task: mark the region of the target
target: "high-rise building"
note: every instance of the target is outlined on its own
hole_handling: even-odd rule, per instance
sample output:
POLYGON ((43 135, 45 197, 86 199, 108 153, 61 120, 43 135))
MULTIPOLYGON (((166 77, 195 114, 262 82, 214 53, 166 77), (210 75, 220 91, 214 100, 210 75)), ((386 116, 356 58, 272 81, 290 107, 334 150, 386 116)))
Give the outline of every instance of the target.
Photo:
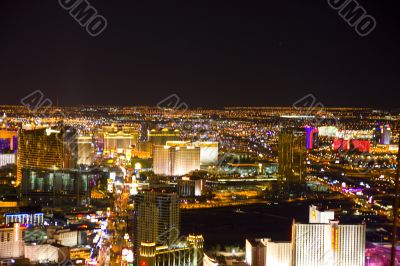
POLYGON ((182 239, 177 245, 171 247, 165 246, 157 246, 155 242, 149 243, 142 242, 140 248, 140 253, 138 261, 138 265, 154 266, 163 265, 186 266, 188 265, 193 266, 203 266, 204 255, 203 250, 204 240, 201 235, 189 235, 186 239, 182 239))
POLYGON ((375 145, 379 144, 388 145, 391 143, 392 134, 390 125, 389 124, 381 125, 383 124, 379 124, 377 125, 376 125, 373 131, 372 142, 375 145))
POLYGON ((158 175, 175 176, 181 176, 186 174, 192 171, 200 169, 200 147, 190 146, 165 146, 155 145, 153 152, 153 169, 154 173, 158 175))
POLYGON ((19 135, 18 147, 19 147, 17 162, 17 186, 21 183, 23 177, 22 174, 23 169, 68 169, 75 168, 77 163, 77 151, 76 130, 69 128, 58 128, 54 129, 50 127, 37 127, 33 128, 22 128, 19 135))
POLYGON ((162 145, 162 146, 166 145, 167 141, 179 141, 180 139, 180 131, 177 129, 174 130, 166 128, 164 128, 160 130, 153 129, 148 131, 148 141, 154 145, 162 145))
POLYGON ((278 175, 280 182, 285 183, 299 183, 304 182, 306 175, 305 158, 306 160, 306 135, 303 129, 283 128, 279 136, 278 149, 278 161, 279 159, 278 175))
POLYGON ((306 135, 306 148, 309 150, 311 150, 318 147, 318 129, 313 127, 307 126, 305 127, 306 135))
POLYGON ((338 265, 345 266, 365 266, 365 248, 366 228, 366 224, 354 225, 342 225, 332 221, 327 224, 293 224, 292 228, 293 240, 292 238, 293 252, 293 265, 298 266, 334 266, 338 265))
POLYGON ((178 240, 180 229, 179 197, 176 193, 172 193, 152 191, 142 191, 134 196, 134 219, 133 228, 134 252, 136 259, 138 256, 141 243, 153 243, 158 245, 171 246, 178 240))
POLYGON ((385 125, 381 127, 381 144, 388 145, 391 143, 392 134, 391 130, 390 125, 385 125))
POLYGON ((291 242, 274 242, 269 239, 254 239, 250 240, 246 239, 246 243, 245 247, 246 251, 245 255, 246 263, 251 266, 267 266, 271 265, 276 266, 290 266, 291 260, 291 242))
POLYGON ((165 146, 178 147, 183 147, 190 146, 199 147, 200 149, 200 167, 214 166, 218 164, 218 142, 209 142, 199 141, 191 143, 186 141, 167 141, 165 146))
POLYGON ((13 227, 5 228, 0 228, 0 259, 7 258, 19 258, 24 256, 24 250, 23 231, 26 229, 18 223, 13 223, 13 227))
POLYGON ((188 177, 183 177, 177 181, 178 187, 178 194, 182 197, 197 197, 202 196, 204 192, 205 182, 203 179, 196 179, 188 177))
POLYGON ((0 167, 10 164, 15 164, 16 162, 16 154, 12 153, 8 153, 4 154, 0 154, 0 167))
POLYGON ((333 220, 335 214, 331 211, 320 211, 314 206, 310 206, 309 213, 310 224, 293 223, 292 228, 292 261, 294 266, 334 266, 338 265, 343 266, 365 266, 365 261, 366 225, 362 224, 353 225, 343 224, 333 220))
POLYGON ((78 159, 77 161, 78 165, 89 165, 93 164, 95 156, 95 151, 93 137, 91 136, 78 136, 77 142, 78 146, 78 159))
POLYGON ((334 213, 331 211, 320 211, 314 206, 310 206, 309 211, 309 219, 310 223, 304 224, 293 222, 292 227, 292 237, 291 242, 272 242, 269 238, 250 240, 246 240, 246 263, 251 266, 267 266, 271 265, 286 266, 365 266, 366 224, 360 224, 353 225, 345 224, 339 224, 339 222, 334 220, 334 213))
POLYGON ((335 219, 334 216, 334 211, 328 210, 324 211, 320 211, 317 206, 313 205, 310 205, 309 208, 309 222, 310 224, 317 223, 324 223, 326 224, 335 219))
POLYGON ((119 126, 111 125, 113 126, 103 127, 101 133, 103 137, 104 148, 104 152, 106 155, 115 153, 122 154, 126 154, 127 151, 132 149, 137 143, 139 134, 137 128, 123 126, 119 126))

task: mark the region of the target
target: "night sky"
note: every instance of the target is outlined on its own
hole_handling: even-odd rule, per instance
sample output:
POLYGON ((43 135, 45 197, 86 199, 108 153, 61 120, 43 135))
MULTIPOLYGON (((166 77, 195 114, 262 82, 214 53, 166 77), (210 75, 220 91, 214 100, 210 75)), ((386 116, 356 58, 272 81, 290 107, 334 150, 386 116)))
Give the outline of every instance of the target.
POLYGON ((265 0, 261 1, 215 0, 165 0, 161 1, 145 0, 92 0, 88 1, 108 20, 108 28, 99 37, 91 37, 59 4, 57 0, 2 0, 0 11, 0 72, 1 104, 18 104, 24 96, 35 90, 42 90, 47 97, 61 105, 101 104, 112 105, 154 105, 169 95, 175 93, 191 107, 256 106, 289 106, 304 95, 311 93, 325 106, 361 106, 383 108, 399 108, 400 85, 399 0, 363 0, 358 2, 377 20, 377 27, 369 36, 362 38, 328 5, 327 0, 265 0))

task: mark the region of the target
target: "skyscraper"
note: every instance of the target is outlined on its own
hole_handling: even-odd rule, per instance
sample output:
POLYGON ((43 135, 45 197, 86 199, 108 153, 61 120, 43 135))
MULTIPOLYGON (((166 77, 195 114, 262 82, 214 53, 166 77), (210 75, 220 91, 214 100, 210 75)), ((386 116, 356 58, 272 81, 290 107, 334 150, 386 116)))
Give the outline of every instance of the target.
POLYGON ((390 125, 389 126, 388 124, 381 127, 381 144, 388 145, 391 143, 392 134, 391 130, 390 125))
POLYGON ((56 129, 49 127, 35 127, 31 128, 22 128, 19 135, 18 146, 19 148, 17 162, 17 185, 19 185, 23 177, 22 174, 23 169, 70 169, 76 167, 77 159, 77 153, 76 130, 69 128, 56 128, 56 129))
POLYGON ((154 173, 159 175, 174 176, 179 176, 187 174, 191 171, 200 169, 200 147, 190 146, 176 146, 176 147, 156 145, 153 151, 153 167, 154 173))
POLYGON ((94 161, 94 144, 93 137, 91 136, 79 136, 77 140, 78 150, 78 157, 77 161, 78 165, 91 165, 94 161))
POLYGON ((283 128, 279 136, 278 149, 278 156, 279 164, 278 171, 279 175, 278 175, 280 183, 299 183, 303 182, 306 174, 305 164, 306 154, 306 137, 305 133, 303 129, 283 128))
POLYGON ((307 126, 305 127, 306 135, 306 148, 309 150, 311 150, 318 147, 318 129, 313 127, 307 126))
POLYGON ((314 206, 310 206, 309 219, 311 223, 307 224, 293 223, 292 228, 292 261, 294 266, 333 266, 337 265, 344 266, 365 266, 365 260, 366 224, 339 224, 339 222, 334 220, 334 213, 331 211, 320 211, 314 206))
POLYGON ((171 246, 176 242, 179 236, 180 228, 179 198, 177 194, 173 193, 153 191, 143 191, 134 196, 134 222, 133 226, 134 252, 136 259, 138 255, 141 243, 153 243, 160 245, 171 246))

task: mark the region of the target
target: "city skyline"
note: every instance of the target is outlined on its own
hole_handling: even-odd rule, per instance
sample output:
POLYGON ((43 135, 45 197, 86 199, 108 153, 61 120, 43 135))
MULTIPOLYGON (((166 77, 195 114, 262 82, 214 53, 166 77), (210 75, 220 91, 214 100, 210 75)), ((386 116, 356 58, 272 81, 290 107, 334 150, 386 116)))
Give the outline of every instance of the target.
POLYGON ((39 1, 5 0, 0 10, 0 180, 0 265, 15 266, 67 265, 80 266, 400 266, 400 76, 398 72, 400 65, 398 14, 400 2, 391 0, 229 1, 45 0, 39 1))

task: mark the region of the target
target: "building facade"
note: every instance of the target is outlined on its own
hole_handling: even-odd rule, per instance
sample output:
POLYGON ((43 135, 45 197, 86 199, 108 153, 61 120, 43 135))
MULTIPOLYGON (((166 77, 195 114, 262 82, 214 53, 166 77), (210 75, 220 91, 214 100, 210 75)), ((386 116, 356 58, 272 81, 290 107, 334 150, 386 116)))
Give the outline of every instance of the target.
POLYGON ((58 128, 54 129, 49 127, 35 127, 33 128, 24 128, 20 131, 18 143, 17 174, 17 185, 21 183, 22 179, 22 173, 23 169, 67 169, 76 168, 77 162, 77 139, 76 130, 69 128, 58 128))
POLYGON ((0 167, 10 164, 16 164, 16 158, 17 158, 16 154, 12 153, 8 153, 6 154, 0 154, 0 167))
POLYGON ((134 252, 136 259, 139 254, 139 248, 142 242, 145 243, 153 243, 164 246, 171 246, 178 240, 180 229, 180 224, 179 199, 177 193, 170 193, 150 191, 142 191, 134 196, 134 211, 133 216, 134 220, 133 227, 134 252))
POLYGON ((25 205, 37 205, 53 207, 68 206, 81 206, 90 203, 90 180, 93 176, 92 172, 77 170, 57 170, 35 169, 28 168, 22 170, 21 199, 21 203, 25 205))
POLYGON ((78 136, 77 142, 78 148, 78 155, 77 164, 80 165, 89 165, 93 164, 95 156, 95 150, 94 141, 92 136, 78 136))
POLYGON ((245 244, 246 252, 245 258, 247 264, 251 266, 267 266, 271 265, 276 266, 291 266, 291 242, 274 242, 269 239, 258 239, 246 240, 246 246, 245 244))
POLYGON ((18 223, 23 224, 36 226, 40 226, 44 224, 44 214, 42 213, 8 213, 10 214, 5 214, 6 224, 13 223, 18 223))
POLYGON ((286 128, 281 131, 279 136, 278 147, 278 159, 279 163, 278 170, 278 177, 280 182, 285 183, 300 183, 305 181, 306 173, 305 161, 306 157, 306 137, 305 133, 303 129, 298 129, 286 128))
POLYGON ((179 176, 184 175, 192 171, 200 169, 200 148, 193 146, 178 146, 174 147, 168 146, 154 146, 153 155, 153 169, 155 174, 169 176, 179 176))
POLYGON ((365 260, 366 224, 354 225, 341 225, 336 222, 331 222, 328 224, 293 224, 292 229, 293 237, 292 241, 293 247, 293 266, 365 266, 365 260))
POLYGON ((172 265, 179 266, 203 266, 204 255, 203 250, 204 240, 201 235, 189 235, 186 240, 181 242, 177 245, 172 247, 164 246, 157 246, 154 242, 150 243, 141 243, 140 249, 140 253, 138 261, 138 265, 155 266, 168 266, 172 265))
POLYGON ((0 228, 0 258, 18 258, 24 256, 24 248, 23 235, 25 228, 18 223, 13 223, 13 227, 7 228, 0 228))

